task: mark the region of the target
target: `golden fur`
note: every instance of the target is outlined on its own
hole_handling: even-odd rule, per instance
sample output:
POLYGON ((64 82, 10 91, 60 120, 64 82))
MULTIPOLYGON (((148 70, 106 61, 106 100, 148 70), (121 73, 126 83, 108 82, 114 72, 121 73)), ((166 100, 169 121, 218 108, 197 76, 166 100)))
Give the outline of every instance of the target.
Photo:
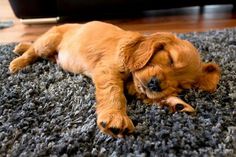
POLYGON ((192 44, 187 41, 179 39, 175 35, 168 33, 158 33, 146 36, 136 32, 126 31, 111 24, 95 21, 84 24, 66 24, 59 26, 53 27, 39 38, 32 44, 21 43, 15 47, 15 52, 21 55, 10 63, 9 70, 14 73, 35 61, 40 57, 47 58, 56 62, 65 70, 74 73, 82 73, 92 78, 96 88, 96 96, 97 106, 96 110, 97 116, 97 124, 102 131, 115 137, 121 137, 125 134, 130 133, 134 131, 134 126, 126 112, 126 99, 124 93, 124 85, 127 89, 130 95, 134 95, 148 103, 158 102, 163 105, 168 105, 172 111, 191 112, 195 110, 188 104, 176 97, 182 89, 197 88, 206 91, 211 92, 215 91, 220 78, 220 70, 217 64, 211 63, 203 63, 196 49, 192 44))

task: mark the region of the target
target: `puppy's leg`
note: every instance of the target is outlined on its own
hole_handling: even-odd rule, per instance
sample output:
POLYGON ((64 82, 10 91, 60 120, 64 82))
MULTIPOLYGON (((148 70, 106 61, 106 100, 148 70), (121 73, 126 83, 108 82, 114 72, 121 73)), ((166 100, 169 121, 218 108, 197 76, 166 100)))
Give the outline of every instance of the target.
POLYGON ((16 46, 15 47, 13 51, 15 53, 19 55, 21 55, 29 49, 32 44, 33 43, 20 43, 16 46))
POLYGON ((60 32, 58 32, 56 27, 54 27, 43 35, 38 39, 31 45, 21 44, 16 46, 15 51, 18 53, 22 53, 22 56, 19 57, 13 60, 10 64, 9 69, 11 73, 14 73, 20 70, 30 64, 36 61, 39 57, 46 58, 53 58, 53 57, 56 53, 57 47, 61 40, 61 36, 62 36, 60 32), (25 52, 23 51, 26 50, 25 52))
POLYGON ((93 75, 93 80, 95 84, 96 88, 96 94, 97 106, 96 110, 97 116, 97 123, 101 131, 102 131, 114 137, 123 137, 125 134, 130 133, 134 131, 134 126, 131 120, 128 116, 126 112, 126 99, 124 95, 123 86, 123 82, 122 78, 119 73, 120 72, 114 72, 112 68, 108 68, 110 69, 105 69, 100 71, 96 71, 96 75, 93 75))
POLYGON ((38 57, 36 53, 35 52, 35 51, 32 47, 30 48, 21 56, 13 60, 10 64, 9 69, 11 73, 14 73, 20 70, 26 66, 30 64, 35 61, 38 57))
POLYGON ((194 108, 190 105, 185 102, 179 98, 174 96, 172 96, 167 98, 164 100, 160 102, 161 106, 168 106, 172 112, 177 112, 175 111, 182 112, 195 112, 194 108))

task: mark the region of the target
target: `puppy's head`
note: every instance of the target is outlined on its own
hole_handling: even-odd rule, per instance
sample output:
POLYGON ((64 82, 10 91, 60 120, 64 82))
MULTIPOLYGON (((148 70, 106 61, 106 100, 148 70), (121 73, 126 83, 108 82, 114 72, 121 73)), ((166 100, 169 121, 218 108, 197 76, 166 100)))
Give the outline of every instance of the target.
POLYGON ((178 94, 182 89, 197 88, 206 91, 211 92, 215 91, 220 78, 220 70, 217 64, 211 63, 203 63, 196 48, 188 41, 179 39, 175 35, 167 33, 160 33, 147 36, 143 36, 139 34, 135 34, 129 37, 129 38, 121 47, 121 51, 123 62, 124 67, 131 71, 133 79, 137 92, 145 94, 148 98, 153 99, 161 99, 168 96, 178 94))

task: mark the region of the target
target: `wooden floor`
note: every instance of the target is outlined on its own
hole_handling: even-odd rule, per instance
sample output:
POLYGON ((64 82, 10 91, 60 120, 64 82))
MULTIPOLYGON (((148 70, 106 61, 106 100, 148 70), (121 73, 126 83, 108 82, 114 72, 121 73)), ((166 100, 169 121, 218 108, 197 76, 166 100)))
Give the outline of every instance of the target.
MULTIPOLYGON (((147 12, 146 16, 133 18, 116 19, 104 20, 105 22, 109 22, 117 25, 124 29, 146 33, 151 33, 159 31, 170 32, 193 32, 206 31, 212 29, 220 29, 232 27, 236 27, 236 12, 233 12, 233 5, 222 5, 220 6, 206 6, 202 8, 198 7, 191 7, 178 9, 174 9, 155 11, 151 11, 147 12)), ((0 30, 0 43, 31 41, 35 40, 38 36, 47 30, 52 26, 57 24, 30 25, 25 25, 20 23, 19 19, 16 18, 13 13, 7 0, 0 0, 0 21, 13 20, 14 24, 12 27, 0 30)), ((80 20, 76 22, 81 22, 80 20)))

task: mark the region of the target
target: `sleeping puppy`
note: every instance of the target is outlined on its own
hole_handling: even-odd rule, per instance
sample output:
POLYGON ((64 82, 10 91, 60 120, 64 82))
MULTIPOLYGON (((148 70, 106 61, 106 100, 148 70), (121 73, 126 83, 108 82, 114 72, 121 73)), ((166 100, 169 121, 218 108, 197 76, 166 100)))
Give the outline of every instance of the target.
POLYGON ((101 131, 106 133, 114 137, 122 137, 126 134, 134 131, 134 126, 127 113, 126 99, 124 93, 126 87, 129 94, 134 95, 148 103, 158 103, 162 105, 167 105, 173 112, 177 111, 182 112, 195 112, 191 106, 180 99, 176 96, 184 89, 197 88, 204 91, 213 92, 215 91, 220 78, 220 70, 217 64, 211 63, 203 63, 196 48, 188 41, 179 39, 175 35, 167 33, 158 33, 145 36, 137 32, 126 31, 116 26, 102 22, 94 21, 84 24, 67 24, 53 27, 39 38, 32 44, 21 43, 15 47, 15 53, 22 55, 10 62, 9 71, 14 73, 34 62, 41 57, 54 61, 65 70, 74 73, 82 73, 93 79, 96 89, 96 98, 97 104, 96 108, 97 118, 97 124, 101 131))

